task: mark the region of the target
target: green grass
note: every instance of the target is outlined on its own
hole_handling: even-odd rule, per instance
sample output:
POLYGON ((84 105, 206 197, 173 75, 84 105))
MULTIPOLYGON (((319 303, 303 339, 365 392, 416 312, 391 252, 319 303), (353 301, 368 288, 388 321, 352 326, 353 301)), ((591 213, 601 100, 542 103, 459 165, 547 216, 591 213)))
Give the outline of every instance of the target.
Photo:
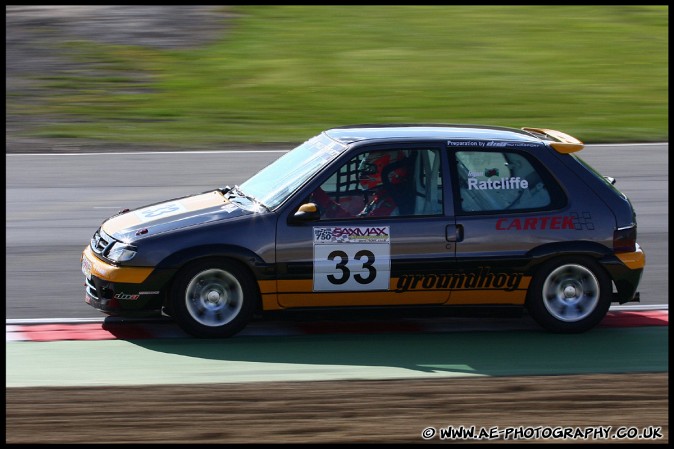
MULTIPOLYGON (((34 131, 35 135, 169 145, 211 145, 223 142, 300 142, 328 127, 360 123, 470 123, 519 127, 547 127, 567 132, 586 142, 668 141, 668 6, 239 6, 219 41, 195 50, 175 51, 74 42, 68 47, 72 55, 106 73, 104 77, 79 73, 40 81, 55 94, 42 99, 36 109, 24 107, 17 112, 74 118, 75 122, 44 126, 34 131)), ((7 98, 8 111, 13 99, 7 98)))

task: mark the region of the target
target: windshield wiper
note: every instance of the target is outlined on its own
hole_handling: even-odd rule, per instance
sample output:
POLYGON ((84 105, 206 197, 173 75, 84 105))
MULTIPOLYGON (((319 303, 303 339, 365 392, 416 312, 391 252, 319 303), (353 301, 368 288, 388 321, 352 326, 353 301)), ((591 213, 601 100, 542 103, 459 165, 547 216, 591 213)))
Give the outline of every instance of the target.
POLYGON ((241 190, 238 185, 236 185, 228 191, 231 193, 233 193, 240 197, 242 197, 248 200, 253 203, 258 205, 262 207, 267 211, 270 211, 270 208, 255 198, 251 196, 246 194, 242 191, 241 190))

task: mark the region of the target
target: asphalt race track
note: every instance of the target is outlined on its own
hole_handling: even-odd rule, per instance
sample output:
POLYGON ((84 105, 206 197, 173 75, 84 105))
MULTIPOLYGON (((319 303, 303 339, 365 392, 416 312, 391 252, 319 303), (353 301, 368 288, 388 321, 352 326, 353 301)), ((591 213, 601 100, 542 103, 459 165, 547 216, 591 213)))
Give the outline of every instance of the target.
MULTIPOLYGON (((118 153, 78 154, 77 149, 59 149, 60 154, 12 154, 9 147, 6 162, 6 319, 78 318, 102 318, 101 314, 84 303, 83 276, 80 270, 80 254, 93 233, 104 219, 124 208, 131 208, 228 185, 239 184, 264 166, 282 155, 287 148, 271 151, 244 151, 165 153, 118 153)), ((641 305, 668 305, 668 143, 633 145, 588 145, 579 155, 603 174, 617 179, 616 186, 629 196, 636 209, 638 225, 638 241, 646 253, 646 268, 640 285, 641 305)))

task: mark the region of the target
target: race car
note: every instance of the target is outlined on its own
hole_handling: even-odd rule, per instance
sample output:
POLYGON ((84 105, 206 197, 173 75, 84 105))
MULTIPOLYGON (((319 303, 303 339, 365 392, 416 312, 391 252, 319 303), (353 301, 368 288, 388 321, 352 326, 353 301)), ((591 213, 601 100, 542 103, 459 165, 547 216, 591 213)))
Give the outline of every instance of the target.
POLYGON ((645 265, 645 256, 637 241, 636 213, 628 198, 615 187, 615 180, 600 174, 576 155, 585 145, 573 136, 552 129, 457 125, 361 125, 328 129, 291 150, 240 185, 229 186, 121 212, 104 221, 82 253, 82 270, 86 279, 85 303, 112 316, 168 315, 192 336, 207 338, 230 337, 241 331, 255 316, 291 310, 436 310, 445 312, 460 307, 511 309, 529 313, 544 330, 563 333, 584 332, 599 324, 612 304, 639 301, 638 287, 645 265))

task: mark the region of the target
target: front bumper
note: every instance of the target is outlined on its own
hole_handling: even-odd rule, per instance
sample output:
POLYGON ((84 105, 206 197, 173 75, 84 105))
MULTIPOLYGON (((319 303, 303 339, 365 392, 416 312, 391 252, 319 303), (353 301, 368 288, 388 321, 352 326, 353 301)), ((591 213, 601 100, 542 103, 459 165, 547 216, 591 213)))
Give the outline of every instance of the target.
POLYGON ((81 257, 82 271, 85 277, 85 302, 100 311, 110 315, 127 316, 146 316, 160 313, 161 307, 163 302, 165 286, 168 277, 168 273, 160 273, 150 267, 124 267, 112 265, 98 258, 88 245, 84 250, 81 257))

